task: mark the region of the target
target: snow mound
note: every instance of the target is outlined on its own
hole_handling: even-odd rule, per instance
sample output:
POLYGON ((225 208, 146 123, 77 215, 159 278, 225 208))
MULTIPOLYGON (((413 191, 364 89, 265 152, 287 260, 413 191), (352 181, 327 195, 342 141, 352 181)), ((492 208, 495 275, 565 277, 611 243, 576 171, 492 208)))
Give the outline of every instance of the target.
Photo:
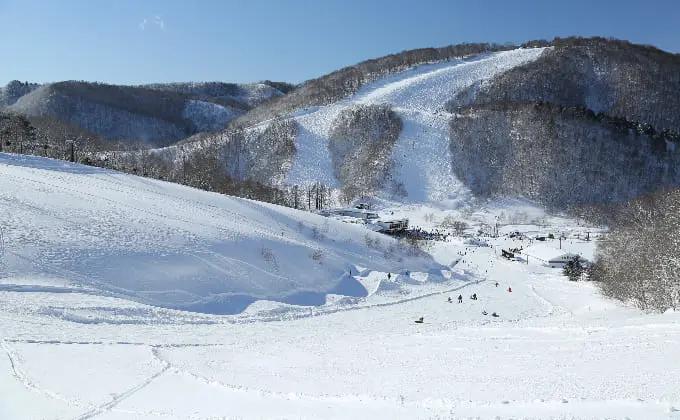
POLYGON ((0 193, 0 226, 3 241, 0 256, 0 277, 5 290, 39 292, 48 289, 65 293, 103 294, 161 307, 219 314, 239 313, 256 300, 265 299, 296 305, 323 305, 327 294, 361 297, 369 292, 347 272, 357 265, 384 272, 408 269, 415 272, 427 272, 440 266, 427 256, 413 257, 392 238, 313 214, 282 207, 210 193, 178 185, 66 162, 35 157, 0 154, 0 177, 4 180, 0 193), (382 244, 395 247, 393 254, 365 245, 367 236, 379 237, 382 244), (25 278, 51 279, 47 285, 29 285, 25 278))

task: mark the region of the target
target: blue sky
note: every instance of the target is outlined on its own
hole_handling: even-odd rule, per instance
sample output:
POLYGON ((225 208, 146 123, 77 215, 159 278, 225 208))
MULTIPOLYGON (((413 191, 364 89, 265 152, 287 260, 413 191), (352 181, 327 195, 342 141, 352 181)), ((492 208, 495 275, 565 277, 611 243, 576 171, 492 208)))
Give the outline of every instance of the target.
POLYGON ((0 38, 3 42, 0 64, 0 86, 11 80, 46 82, 72 79, 127 84, 178 81, 210 81, 249 82, 267 79, 279 81, 300 82, 364 60, 408 49, 468 42, 520 42, 540 38, 551 39, 557 36, 609 36, 652 45, 674 53, 680 53, 680 0, 617 1, 599 0, 495 0, 423 0, 417 1, 393 0, 0 0, 0 38))

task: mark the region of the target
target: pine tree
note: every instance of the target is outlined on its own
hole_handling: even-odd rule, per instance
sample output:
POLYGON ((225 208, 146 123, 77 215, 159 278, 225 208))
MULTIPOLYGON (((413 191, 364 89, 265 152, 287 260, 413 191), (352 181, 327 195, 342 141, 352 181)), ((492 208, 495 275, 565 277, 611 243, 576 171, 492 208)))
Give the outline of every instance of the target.
POLYGON ((579 256, 575 256, 574 258, 566 263, 563 269, 563 275, 568 276, 570 281, 578 281, 581 277, 585 269, 579 256))

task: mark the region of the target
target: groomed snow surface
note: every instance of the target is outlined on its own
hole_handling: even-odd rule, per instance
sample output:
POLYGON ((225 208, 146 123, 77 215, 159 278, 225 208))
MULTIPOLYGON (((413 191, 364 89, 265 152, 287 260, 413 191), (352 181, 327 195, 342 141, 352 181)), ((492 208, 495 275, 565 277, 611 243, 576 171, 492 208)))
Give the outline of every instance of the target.
MULTIPOLYGON (((346 419, 565 418, 680 419, 680 315, 673 313, 647 315, 602 298, 591 283, 570 282, 557 271, 537 264, 501 259, 499 249, 527 245, 504 237, 486 240, 489 246, 476 246, 457 236, 433 245, 426 256, 403 255, 390 239, 355 226, 284 208, 221 196, 162 182, 40 158, 0 155, 0 222, 3 246, 0 258, 0 419, 346 419)), ((574 221, 547 216, 527 203, 499 202, 466 214, 414 205, 387 209, 429 230, 449 214, 466 218, 471 225, 505 219, 501 234, 517 230, 533 234, 566 233, 565 249, 592 258, 594 244, 581 240, 587 231, 595 238, 600 233, 574 221)))
POLYGON ((352 97, 328 106, 301 111, 294 116, 300 127, 296 142, 297 152, 286 181, 290 185, 303 185, 318 182, 334 187, 339 186, 334 174, 328 145, 330 125, 342 110, 357 104, 379 104, 388 103, 403 121, 403 130, 392 152, 392 160, 395 166, 393 175, 395 180, 403 183, 407 194, 405 201, 409 203, 428 203, 451 199, 468 200, 470 196, 469 191, 452 173, 449 145, 448 124, 451 114, 445 111, 445 104, 459 92, 471 86, 476 86, 503 72, 535 60, 544 52, 545 48, 514 50, 480 55, 475 57, 438 64, 420 66, 412 70, 381 79, 364 86, 352 97))

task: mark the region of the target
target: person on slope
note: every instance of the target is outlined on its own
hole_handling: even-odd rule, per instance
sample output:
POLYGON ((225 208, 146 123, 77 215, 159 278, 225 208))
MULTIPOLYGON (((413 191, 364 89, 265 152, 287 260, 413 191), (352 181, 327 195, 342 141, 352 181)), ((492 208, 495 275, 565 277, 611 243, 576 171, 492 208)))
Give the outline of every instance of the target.
POLYGON ((458 298, 458 303, 462 303, 463 297, 462 299, 462 295, 459 295, 458 298))
POLYGON ((498 281, 497 283, 496 281, 495 286, 498 287, 499 285, 498 281))
POLYGON ((477 296, 475 292, 471 297, 472 300, 477 300, 477 296))
POLYGON ((452 303, 452 298, 450 297, 448 297, 448 303, 452 303))
POLYGON ((391 273, 388 273, 387 277, 389 281, 391 278, 391 273))
POLYGON ((512 290, 510 286, 508 289, 508 292, 512 292, 512 290))

